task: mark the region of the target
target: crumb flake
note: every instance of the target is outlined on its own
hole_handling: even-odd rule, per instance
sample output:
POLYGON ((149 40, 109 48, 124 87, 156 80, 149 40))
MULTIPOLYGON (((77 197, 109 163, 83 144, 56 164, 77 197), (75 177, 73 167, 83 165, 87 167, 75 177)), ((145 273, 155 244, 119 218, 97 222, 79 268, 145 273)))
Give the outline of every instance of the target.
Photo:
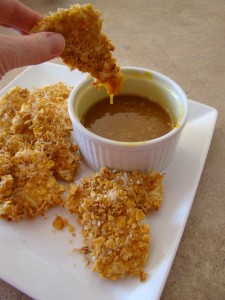
POLYGON ((56 217, 53 222, 52 224, 55 229, 58 230, 63 230, 68 223, 67 219, 63 218, 60 216, 56 216, 56 217))

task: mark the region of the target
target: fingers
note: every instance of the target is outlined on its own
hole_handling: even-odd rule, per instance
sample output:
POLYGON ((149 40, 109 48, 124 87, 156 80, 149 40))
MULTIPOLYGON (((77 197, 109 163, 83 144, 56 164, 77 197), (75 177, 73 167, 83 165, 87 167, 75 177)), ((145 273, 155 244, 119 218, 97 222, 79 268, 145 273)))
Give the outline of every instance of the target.
POLYGON ((14 68, 30 65, 41 63, 45 61, 49 60, 60 55, 63 51, 65 47, 65 41, 62 35, 57 33, 43 32, 24 36, 14 37, 10 37, 0 36, 1 43, 0 44, 0 77, 10 70, 14 68))
POLYGON ((12 26, 17 28, 24 32, 29 33, 32 28, 40 21, 42 17, 37 13, 16 0, 0 0, 0 23, 6 25, 12 26))

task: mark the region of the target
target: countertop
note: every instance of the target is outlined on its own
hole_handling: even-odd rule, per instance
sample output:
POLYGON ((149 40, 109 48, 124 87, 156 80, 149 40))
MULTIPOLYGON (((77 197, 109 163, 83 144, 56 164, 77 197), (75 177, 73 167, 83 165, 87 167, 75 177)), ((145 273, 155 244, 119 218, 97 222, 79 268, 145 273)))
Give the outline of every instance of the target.
MULTIPOLYGON (((189 98, 213 107, 218 110, 218 119, 209 152, 188 220, 175 258, 161 297, 162 300, 175 299, 183 300, 196 299, 225 300, 225 173, 225 146, 224 142, 225 128, 225 0, 144 0, 140 1, 134 0, 95 1, 89 0, 95 7, 100 10, 104 19, 103 29, 111 39, 116 47, 115 55, 120 65, 131 65, 144 67, 164 73, 179 83, 183 88, 189 98)), ((65 8, 74 2, 67 0, 62 1, 30 0, 23 0, 22 2, 43 14, 54 11, 59 7, 65 8)), ((32 299, 0 279, 0 300, 12 300, 16 299, 25 300, 32 299)), ((0 82, 1 89, 24 69, 20 68, 7 73, 0 82)), ((12 34, 9 30, 0 28, 0 33, 12 34)), ((80 4, 87 1, 79 1, 80 4)))

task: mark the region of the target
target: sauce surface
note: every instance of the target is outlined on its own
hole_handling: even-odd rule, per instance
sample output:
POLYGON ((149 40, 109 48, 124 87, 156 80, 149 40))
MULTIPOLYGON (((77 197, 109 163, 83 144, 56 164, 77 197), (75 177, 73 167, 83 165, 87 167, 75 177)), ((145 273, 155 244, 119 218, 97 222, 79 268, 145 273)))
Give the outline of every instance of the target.
POLYGON ((81 120, 81 123, 90 131, 102 137, 113 140, 127 142, 139 142, 154 139, 166 134, 174 128, 174 123, 168 112, 158 104, 146 98, 134 95, 125 94, 123 95, 115 95, 113 99, 113 104, 110 104, 109 98, 107 97, 101 100, 88 109, 88 110, 81 120))

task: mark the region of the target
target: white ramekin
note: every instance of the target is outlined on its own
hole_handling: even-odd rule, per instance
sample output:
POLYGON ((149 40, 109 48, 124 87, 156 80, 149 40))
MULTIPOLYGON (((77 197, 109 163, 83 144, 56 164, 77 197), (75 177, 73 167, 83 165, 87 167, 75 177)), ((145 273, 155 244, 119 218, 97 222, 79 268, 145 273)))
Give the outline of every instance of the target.
POLYGON ((164 170, 171 160, 174 154, 177 143, 183 128, 187 120, 189 109, 188 101, 186 95, 180 86, 168 77, 160 73, 146 69, 137 67, 123 67, 122 70, 126 78, 125 82, 120 93, 126 93, 138 95, 149 98, 151 100, 156 102, 165 107, 169 110, 177 124, 174 129, 165 135, 152 140, 141 142, 122 142, 110 140, 99 136, 91 132, 80 123, 80 119, 90 106, 101 99, 107 96, 104 86, 98 90, 92 85, 93 79, 91 78, 81 81, 71 92, 68 103, 68 109, 73 127, 73 134, 78 144, 81 155, 85 162, 92 170, 97 171, 102 167, 106 166, 112 169, 135 170, 147 171, 152 170, 160 172, 164 170))

